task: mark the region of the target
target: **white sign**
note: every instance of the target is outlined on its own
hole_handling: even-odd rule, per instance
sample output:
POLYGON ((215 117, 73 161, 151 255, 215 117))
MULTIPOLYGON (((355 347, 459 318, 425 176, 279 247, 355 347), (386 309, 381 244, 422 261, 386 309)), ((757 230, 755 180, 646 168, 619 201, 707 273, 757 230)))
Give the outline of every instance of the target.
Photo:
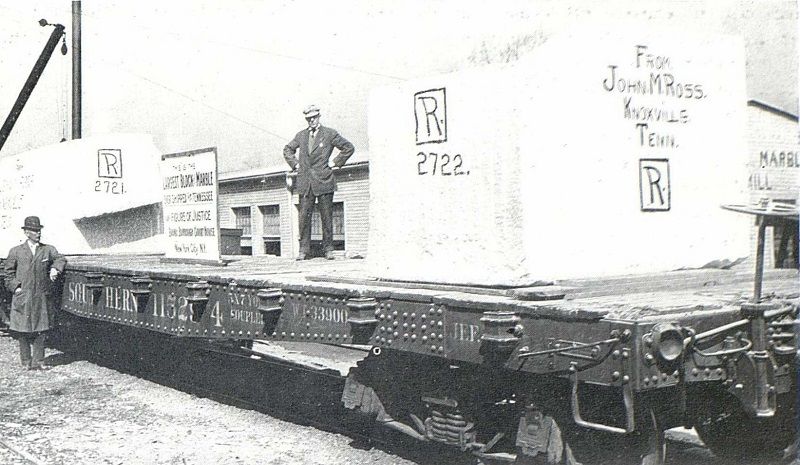
POLYGON ((217 200, 218 196, 216 147, 185 152, 163 155, 161 165, 164 229, 166 240, 165 258, 174 260, 220 262, 219 230, 217 200))

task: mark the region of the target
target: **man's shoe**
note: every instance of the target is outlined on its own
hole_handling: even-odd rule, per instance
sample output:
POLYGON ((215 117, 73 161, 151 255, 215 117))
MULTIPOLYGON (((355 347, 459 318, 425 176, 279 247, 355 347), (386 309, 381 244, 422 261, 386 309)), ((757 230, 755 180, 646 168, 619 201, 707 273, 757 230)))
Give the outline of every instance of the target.
POLYGON ((48 366, 41 363, 35 363, 30 366, 29 370, 38 370, 45 371, 50 370, 51 367, 48 366))
POLYGON ((327 251, 325 254, 325 258, 328 260, 334 260, 335 258, 333 251, 327 251))

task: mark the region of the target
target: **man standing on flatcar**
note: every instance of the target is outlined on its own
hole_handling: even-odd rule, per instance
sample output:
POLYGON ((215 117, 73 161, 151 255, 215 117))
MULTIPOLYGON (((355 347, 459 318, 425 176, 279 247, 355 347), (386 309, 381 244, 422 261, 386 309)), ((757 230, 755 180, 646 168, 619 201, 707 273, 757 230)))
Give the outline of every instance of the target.
POLYGON ((320 110, 312 104, 303 111, 308 127, 302 130, 284 147, 283 156, 292 169, 297 171, 296 190, 300 199, 299 225, 300 235, 300 250, 297 260, 304 260, 310 257, 311 223, 315 202, 318 203, 322 226, 322 245, 326 259, 333 260, 333 235, 332 218, 333 196, 336 187, 334 174, 330 165, 330 158, 334 147, 340 151, 333 161, 333 166, 340 169, 354 152, 354 146, 335 130, 320 125, 320 110))
POLYGON ((23 231, 27 238, 25 242, 11 249, 4 266, 6 288, 12 293, 9 328, 19 341, 20 358, 23 368, 34 370, 46 369, 44 362, 44 348, 46 333, 54 324, 54 308, 52 300, 53 283, 65 268, 66 260, 54 247, 40 242, 42 225, 38 216, 30 216, 24 219, 23 231))

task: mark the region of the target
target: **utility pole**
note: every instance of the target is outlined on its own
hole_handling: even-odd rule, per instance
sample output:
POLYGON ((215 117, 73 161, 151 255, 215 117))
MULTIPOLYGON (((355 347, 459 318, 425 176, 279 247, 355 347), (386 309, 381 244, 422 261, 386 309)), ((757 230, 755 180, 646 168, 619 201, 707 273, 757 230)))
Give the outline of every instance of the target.
POLYGON ((81 98, 82 94, 81 65, 81 0, 73 0, 72 3, 72 139, 80 139, 82 136, 82 102, 81 98))

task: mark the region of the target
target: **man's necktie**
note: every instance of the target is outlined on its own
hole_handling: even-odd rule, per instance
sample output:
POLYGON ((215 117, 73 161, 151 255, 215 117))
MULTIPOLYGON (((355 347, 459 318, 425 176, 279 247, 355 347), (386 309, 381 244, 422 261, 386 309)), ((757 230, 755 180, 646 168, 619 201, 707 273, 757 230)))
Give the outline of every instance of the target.
POLYGON ((316 129, 312 129, 309 131, 308 148, 309 153, 313 150, 314 142, 315 135, 316 129))

